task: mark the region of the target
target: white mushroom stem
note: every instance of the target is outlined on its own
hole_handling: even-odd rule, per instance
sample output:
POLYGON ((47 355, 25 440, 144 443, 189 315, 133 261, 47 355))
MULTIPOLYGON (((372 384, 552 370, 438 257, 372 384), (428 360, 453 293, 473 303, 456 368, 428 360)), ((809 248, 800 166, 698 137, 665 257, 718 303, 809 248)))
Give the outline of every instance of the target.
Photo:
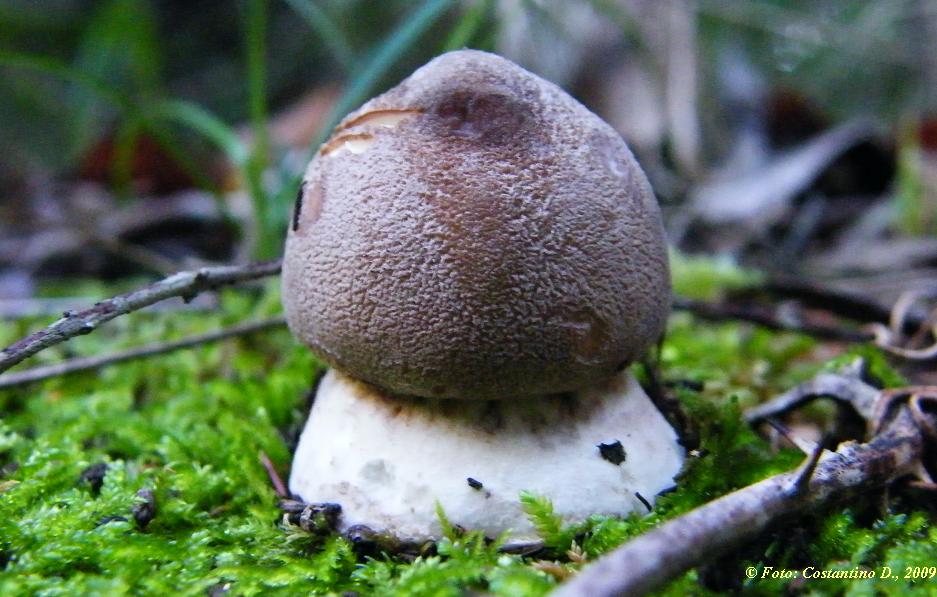
POLYGON ((510 541, 536 541, 536 532, 522 510, 518 495, 526 490, 551 499, 557 512, 568 522, 579 522, 593 514, 623 515, 646 511, 659 492, 672 487, 685 455, 672 429, 631 375, 623 372, 601 386, 569 395, 522 400, 485 401, 420 399, 393 397, 331 369, 319 385, 315 402, 295 454, 289 489, 307 502, 337 502, 343 507, 339 531, 359 524, 410 542, 438 538, 441 532, 436 513, 437 501, 453 523, 494 536, 507 532, 510 541))

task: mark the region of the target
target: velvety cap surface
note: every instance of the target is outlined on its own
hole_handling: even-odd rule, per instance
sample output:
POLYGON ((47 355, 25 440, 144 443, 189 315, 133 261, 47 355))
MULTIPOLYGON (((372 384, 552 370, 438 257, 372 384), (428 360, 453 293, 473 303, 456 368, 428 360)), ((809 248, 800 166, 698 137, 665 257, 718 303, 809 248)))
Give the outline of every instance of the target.
POLYGON ((659 209, 645 177, 618 133, 560 89, 499 56, 464 49, 437 57, 397 86, 346 117, 308 166, 287 241, 283 272, 283 299, 291 330, 331 366, 396 393, 438 397, 507 398, 571 391, 606 378, 640 356, 662 333, 670 303, 669 273, 659 209))

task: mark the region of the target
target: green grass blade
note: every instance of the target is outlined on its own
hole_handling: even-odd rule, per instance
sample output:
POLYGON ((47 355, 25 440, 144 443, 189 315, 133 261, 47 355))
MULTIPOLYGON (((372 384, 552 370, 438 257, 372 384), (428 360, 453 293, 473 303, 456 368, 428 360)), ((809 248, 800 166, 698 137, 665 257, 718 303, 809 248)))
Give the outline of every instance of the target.
POLYGON ((230 221, 231 219, 227 209, 227 205, 223 200, 218 184, 207 175, 204 170, 192 157, 181 142, 179 136, 167 125, 170 123, 149 119, 142 122, 144 130, 191 178, 198 187, 206 190, 214 195, 223 218, 230 221))
POLYGON ((252 202, 254 234, 254 254, 259 259, 273 258, 279 251, 279 218, 272 217, 271 202, 264 187, 263 178, 270 156, 270 145, 267 127, 266 68, 268 9, 268 0, 248 0, 245 24, 245 42, 250 120, 253 133, 253 146, 244 171, 247 188, 252 202))
POLYGON ((201 134, 223 151, 234 164, 242 168, 246 165, 250 155, 247 148, 231 127, 206 110, 193 103, 181 100, 167 100, 158 103, 148 109, 150 117, 156 120, 165 120, 181 124, 201 134))
POLYGON ((328 49, 330 53, 346 72, 352 70, 355 60, 355 53, 350 45, 341 29, 337 26, 328 13, 312 0, 284 0, 302 18, 319 37, 328 49))
POLYGON ((245 44, 247 71, 250 121, 255 143, 253 156, 262 162, 266 161, 269 144, 267 128, 266 69, 267 0, 249 0, 245 24, 245 44))
POLYGON ((131 107, 130 99, 116 88, 64 62, 54 58, 42 56, 36 56, 0 50, 0 66, 30 70, 76 84, 92 92, 100 98, 123 111, 129 111, 131 107))
POLYGON ((480 0, 466 10, 459 22, 449 35, 444 47, 445 52, 456 50, 467 47, 476 36, 493 8, 493 0, 480 0))

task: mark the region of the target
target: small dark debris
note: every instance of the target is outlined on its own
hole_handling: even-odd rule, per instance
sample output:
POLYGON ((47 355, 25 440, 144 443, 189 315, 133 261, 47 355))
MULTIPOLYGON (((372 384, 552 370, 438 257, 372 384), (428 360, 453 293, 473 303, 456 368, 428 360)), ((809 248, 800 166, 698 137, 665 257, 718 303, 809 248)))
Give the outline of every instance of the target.
POLYGON ((647 499, 642 496, 639 492, 635 492, 635 495, 638 500, 647 508, 648 512, 654 511, 651 505, 647 499))
POLYGON ((311 533, 323 535, 328 534, 334 531, 341 513, 342 509, 340 505, 336 503, 315 503, 313 504, 308 504, 298 516, 298 525, 304 530, 311 533))
POLYGON ((484 487, 483 483, 471 477, 468 477, 467 480, 468 485, 473 489, 480 490, 484 487))
POLYGON ((364 525, 353 525, 347 529, 345 535, 348 540, 355 544, 373 541, 377 538, 377 534, 371 528, 364 525))
POLYGON ((380 536, 369 527, 362 525, 355 525, 348 528, 345 534, 346 539, 351 543, 354 553, 360 558, 376 555, 380 553, 380 536))
POLYGON ((597 445, 600 452, 601 457, 606 460, 617 466, 624 462, 626 459, 626 453, 620 441, 617 440, 611 443, 601 443, 597 445))
POLYGON ((136 494, 137 497, 143 500, 134 504, 132 511, 133 517, 138 526, 141 530, 146 528, 151 521, 155 518, 157 511, 156 496, 152 489, 145 488, 140 490, 136 494))
POLYGON ((278 504, 278 507, 287 514, 300 514, 307 505, 299 499, 281 499, 278 504))
POLYGON ((419 556, 426 558, 427 557, 431 557, 437 555, 437 546, 435 541, 429 540, 419 546, 418 551, 419 556))
POLYGON ((549 550, 541 540, 537 542, 532 542, 510 543, 502 545, 499 552, 518 555, 525 557, 538 557, 545 554, 549 550))
POLYGON ((126 517, 118 515, 108 515, 110 516, 105 516, 98 520, 95 525, 95 528, 103 526, 112 522, 127 522, 128 520, 126 517))
POLYGON ((678 488, 676 484, 674 484, 659 491, 657 495, 660 496, 669 494, 675 492, 678 488))
POLYGON ((91 493, 95 496, 99 495, 101 489, 107 472, 108 466, 106 462, 98 462, 87 467, 80 473, 79 480, 80 483, 87 483, 90 487, 91 493))

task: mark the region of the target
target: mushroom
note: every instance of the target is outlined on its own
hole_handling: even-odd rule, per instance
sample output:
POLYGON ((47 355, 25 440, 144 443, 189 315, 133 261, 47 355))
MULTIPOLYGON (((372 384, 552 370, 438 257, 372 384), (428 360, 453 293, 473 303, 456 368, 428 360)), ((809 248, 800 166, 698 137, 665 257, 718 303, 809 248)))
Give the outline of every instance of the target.
POLYGON ((343 506, 342 528, 362 525, 412 541, 438 537, 437 501, 454 523, 519 540, 533 539, 535 531, 523 515, 517 496, 525 489, 551 498, 557 512, 572 522, 595 513, 624 514, 639 509, 672 484, 684 457, 675 434, 627 370, 662 334, 670 306, 669 272, 660 212, 643 172, 616 131, 556 86, 493 54, 463 49, 437 57, 399 84, 346 117, 309 164, 294 211, 283 264, 283 301, 291 331, 329 365, 294 457, 289 488, 307 502, 338 502, 343 506))

